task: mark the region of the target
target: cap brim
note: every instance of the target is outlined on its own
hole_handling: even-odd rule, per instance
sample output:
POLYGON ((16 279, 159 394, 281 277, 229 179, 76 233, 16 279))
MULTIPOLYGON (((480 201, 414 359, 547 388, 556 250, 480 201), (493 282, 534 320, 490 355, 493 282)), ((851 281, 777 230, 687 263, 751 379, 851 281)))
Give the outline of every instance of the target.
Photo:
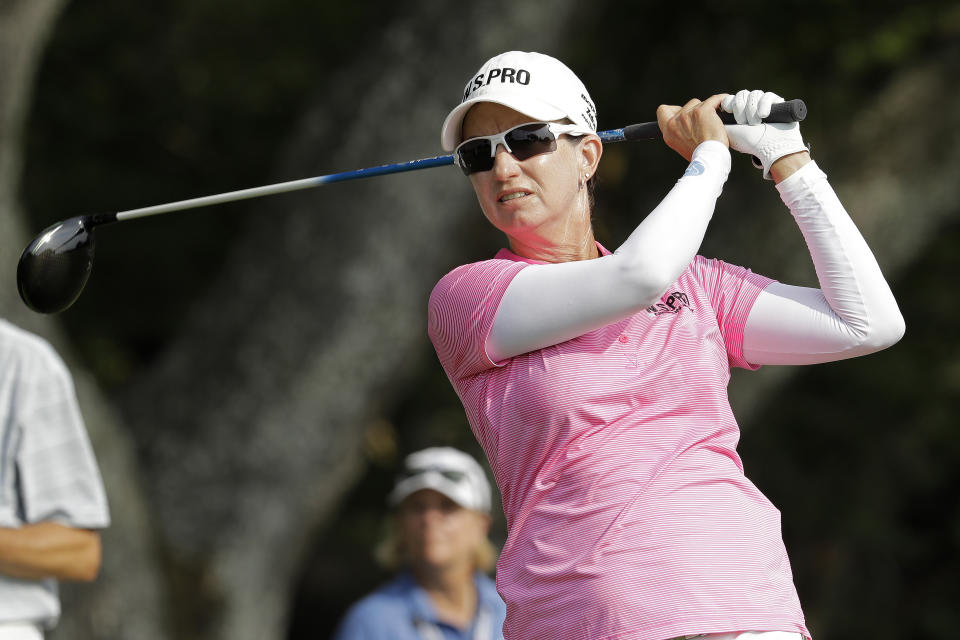
POLYGON ((453 151, 460 142, 462 122, 470 108, 479 102, 490 102, 500 104, 539 121, 552 121, 567 117, 564 111, 539 99, 521 95, 502 95, 498 97, 476 96, 462 103, 452 110, 443 123, 441 134, 441 140, 442 148, 446 151, 453 151))
POLYGON ((423 473, 406 479, 399 483, 389 495, 389 503, 395 506, 414 493, 427 489, 437 491, 455 502, 462 507, 469 509, 478 509, 477 505, 472 504, 469 490, 465 492, 461 486, 434 473, 423 473))

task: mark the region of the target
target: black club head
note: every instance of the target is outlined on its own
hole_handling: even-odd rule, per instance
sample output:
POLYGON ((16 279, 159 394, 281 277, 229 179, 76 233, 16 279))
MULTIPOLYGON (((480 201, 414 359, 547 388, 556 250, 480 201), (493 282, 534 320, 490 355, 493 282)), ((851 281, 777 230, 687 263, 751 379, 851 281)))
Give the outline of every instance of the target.
POLYGON ((26 247, 18 263, 17 274, 18 291, 25 304, 34 311, 48 314, 60 312, 70 307, 80 295, 90 275, 94 253, 93 226, 87 216, 78 216, 57 223, 47 228, 26 247))

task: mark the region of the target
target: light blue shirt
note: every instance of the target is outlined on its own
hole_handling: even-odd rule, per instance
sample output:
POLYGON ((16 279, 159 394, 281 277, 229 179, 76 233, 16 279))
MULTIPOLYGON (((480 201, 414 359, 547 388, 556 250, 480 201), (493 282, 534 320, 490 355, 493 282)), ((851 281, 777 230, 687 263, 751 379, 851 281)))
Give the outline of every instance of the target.
POLYGON ((357 602, 348 610, 334 636, 334 640, 503 640, 502 629, 506 611, 504 603, 497 593, 493 581, 482 573, 475 574, 478 597, 478 612, 469 628, 461 629, 439 621, 427 594, 416 582, 410 572, 404 572, 357 602))
MULTIPOLYGON (((0 527, 15 528, 34 523, 50 521, 77 528, 101 529, 109 525, 109 511, 103 483, 78 405, 71 376, 62 360, 46 341, 0 318, 0 527)), ((56 581, 52 579, 36 580, 19 579, 0 574, 0 622, 35 623, 51 628, 59 618, 60 608, 56 581)))

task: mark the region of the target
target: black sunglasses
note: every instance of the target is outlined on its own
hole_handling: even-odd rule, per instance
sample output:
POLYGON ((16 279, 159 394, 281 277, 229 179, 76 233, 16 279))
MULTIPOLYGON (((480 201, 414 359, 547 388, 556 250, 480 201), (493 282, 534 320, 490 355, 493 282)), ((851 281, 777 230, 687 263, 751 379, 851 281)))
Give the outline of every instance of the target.
POLYGON ((557 136, 564 134, 584 135, 592 132, 578 125, 541 122, 520 125, 498 134, 467 139, 455 148, 454 155, 455 163, 459 166, 465 175, 492 170, 498 145, 503 144, 508 152, 521 161, 541 154, 555 151, 557 136))
POLYGON ((438 473, 445 478, 455 483, 459 483, 466 479, 467 475, 465 472, 458 471, 435 466, 430 467, 412 468, 404 469, 401 475, 401 479, 406 479, 415 476, 430 472, 434 472, 438 473))

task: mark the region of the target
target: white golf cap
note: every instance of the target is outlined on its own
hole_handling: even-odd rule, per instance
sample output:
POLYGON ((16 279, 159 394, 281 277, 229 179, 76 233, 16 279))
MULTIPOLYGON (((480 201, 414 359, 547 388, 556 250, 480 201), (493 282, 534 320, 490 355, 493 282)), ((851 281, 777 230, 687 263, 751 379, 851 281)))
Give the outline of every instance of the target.
POLYGON ((475 459, 466 453, 450 447, 433 447, 410 454, 406 457, 403 468, 395 486, 389 496, 389 504, 396 506, 411 494, 424 489, 431 489, 444 495, 465 508, 487 513, 491 507, 491 488, 483 469, 475 459))
POLYGON ((461 142, 461 126, 467 111, 477 102, 491 102, 504 105, 539 121, 553 121, 568 118, 574 123, 595 132, 597 127, 596 108, 584 84, 566 65, 552 57, 534 52, 510 51, 491 58, 478 71, 467 84, 460 104, 449 113, 442 126, 441 143, 444 150, 451 151, 461 142))

